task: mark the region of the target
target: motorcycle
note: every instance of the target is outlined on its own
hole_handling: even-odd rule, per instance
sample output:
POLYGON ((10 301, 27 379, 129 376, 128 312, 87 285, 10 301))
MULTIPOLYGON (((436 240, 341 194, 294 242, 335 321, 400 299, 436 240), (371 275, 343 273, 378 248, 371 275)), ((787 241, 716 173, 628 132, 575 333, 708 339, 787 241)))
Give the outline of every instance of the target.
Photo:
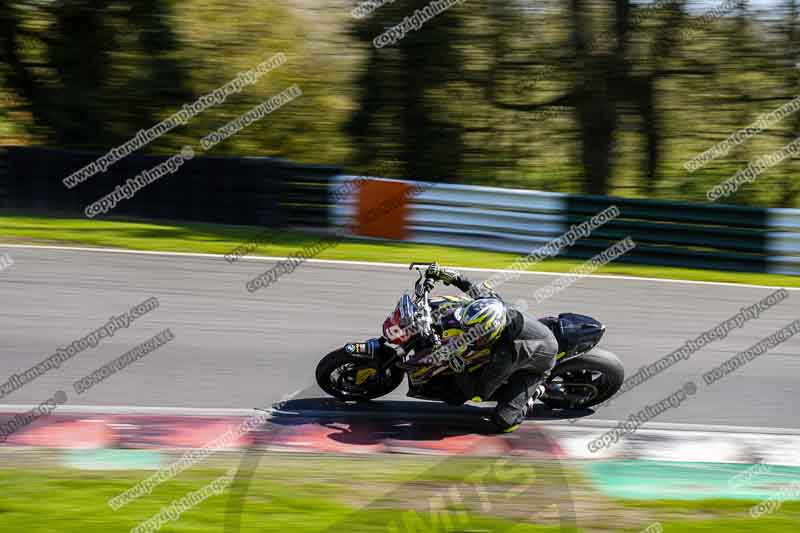
MULTIPOLYGON (((324 356, 316 367, 316 382, 329 395, 346 402, 368 401, 391 393, 408 376, 410 397, 452 403, 452 399, 458 397, 459 374, 477 372, 491 361, 491 347, 481 347, 472 342, 469 331, 462 330, 458 319, 459 309, 472 299, 466 296, 430 296, 436 282, 426 274, 431 263, 412 263, 408 270, 417 270, 419 277, 414 286, 414 296, 404 294, 393 311, 384 322, 381 337, 361 342, 350 342, 324 356)), ((624 380, 624 367, 616 355, 597 346, 605 331, 605 326, 591 317, 570 313, 563 313, 556 317, 546 317, 538 319, 554 333, 559 346, 556 363, 544 383, 544 392, 538 399, 549 407, 556 409, 584 409, 608 400, 618 391, 624 380)))

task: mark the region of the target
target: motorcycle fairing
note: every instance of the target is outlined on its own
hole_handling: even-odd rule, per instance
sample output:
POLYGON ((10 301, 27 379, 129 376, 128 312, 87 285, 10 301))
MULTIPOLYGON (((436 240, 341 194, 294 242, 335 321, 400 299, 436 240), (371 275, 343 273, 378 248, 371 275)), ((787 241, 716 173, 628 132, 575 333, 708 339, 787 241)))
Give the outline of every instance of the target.
MULTIPOLYGON (((429 298, 433 315, 438 317, 437 326, 444 346, 465 333, 455 315, 456 310, 472 300, 471 298, 460 296, 438 296, 429 298)), ((453 370, 447 363, 431 364, 424 360, 430 353, 423 353, 410 356, 402 365, 408 372, 409 380, 412 386, 418 386, 430 381, 433 377, 441 375, 452 374, 453 370)), ((459 356, 465 361, 467 372, 473 372, 488 362, 491 355, 491 348, 476 349, 471 345, 459 351, 459 356)))

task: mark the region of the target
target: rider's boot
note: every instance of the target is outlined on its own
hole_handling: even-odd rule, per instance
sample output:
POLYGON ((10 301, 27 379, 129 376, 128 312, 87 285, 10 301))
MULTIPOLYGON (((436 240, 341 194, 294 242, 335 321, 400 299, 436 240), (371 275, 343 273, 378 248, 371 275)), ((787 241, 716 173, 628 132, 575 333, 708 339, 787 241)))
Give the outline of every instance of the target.
POLYGON ((535 402, 544 393, 543 378, 535 374, 526 373, 513 376, 509 383, 499 391, 498 403, 491 420, 500 432, 511 432, 518 428, 535 402))

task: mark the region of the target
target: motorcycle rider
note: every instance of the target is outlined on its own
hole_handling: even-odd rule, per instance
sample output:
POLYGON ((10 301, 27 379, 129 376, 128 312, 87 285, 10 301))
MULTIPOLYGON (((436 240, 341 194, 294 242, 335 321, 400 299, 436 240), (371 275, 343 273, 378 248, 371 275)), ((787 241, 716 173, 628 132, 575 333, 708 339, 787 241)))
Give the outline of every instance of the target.
POLYGON ((558 343, 552 331, 538 320, 519 310, 506 307, 486 283, 474 284, 456 270, 442 268, 434 262, 427 270, 427 276, 431 279, 442 281, 445 285, 453 285, 474 299, 456 312, 465 329, 479 326, 485 343, 491 345, 492 359, 476 379, 465 379, 468 373, 463 372, 459 382, 465 394, 461 404, 469 398, 478 402, 491 398, 498 402, 491 419, 501 431, 508 432, 515 430, 524 419, 530 406, 544 392, 543 383, 554 365, 558 349, 558 343))

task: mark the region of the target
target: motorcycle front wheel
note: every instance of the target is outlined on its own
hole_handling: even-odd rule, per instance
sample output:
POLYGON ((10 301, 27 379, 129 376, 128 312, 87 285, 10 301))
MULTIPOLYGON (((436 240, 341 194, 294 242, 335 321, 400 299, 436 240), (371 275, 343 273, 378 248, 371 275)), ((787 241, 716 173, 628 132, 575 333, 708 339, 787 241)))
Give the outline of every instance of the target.
POLYGON ((391 392, 401 384, 405 373, 398 367, 391 365, 382 371, 379 370, 379 361, 374 359, 367 359, 350 355, 342 348, 326 354, 318 364, 316 370, 316 379, 319 386, 328 394, 342 401, 368 401, 385 395, 391 392))

